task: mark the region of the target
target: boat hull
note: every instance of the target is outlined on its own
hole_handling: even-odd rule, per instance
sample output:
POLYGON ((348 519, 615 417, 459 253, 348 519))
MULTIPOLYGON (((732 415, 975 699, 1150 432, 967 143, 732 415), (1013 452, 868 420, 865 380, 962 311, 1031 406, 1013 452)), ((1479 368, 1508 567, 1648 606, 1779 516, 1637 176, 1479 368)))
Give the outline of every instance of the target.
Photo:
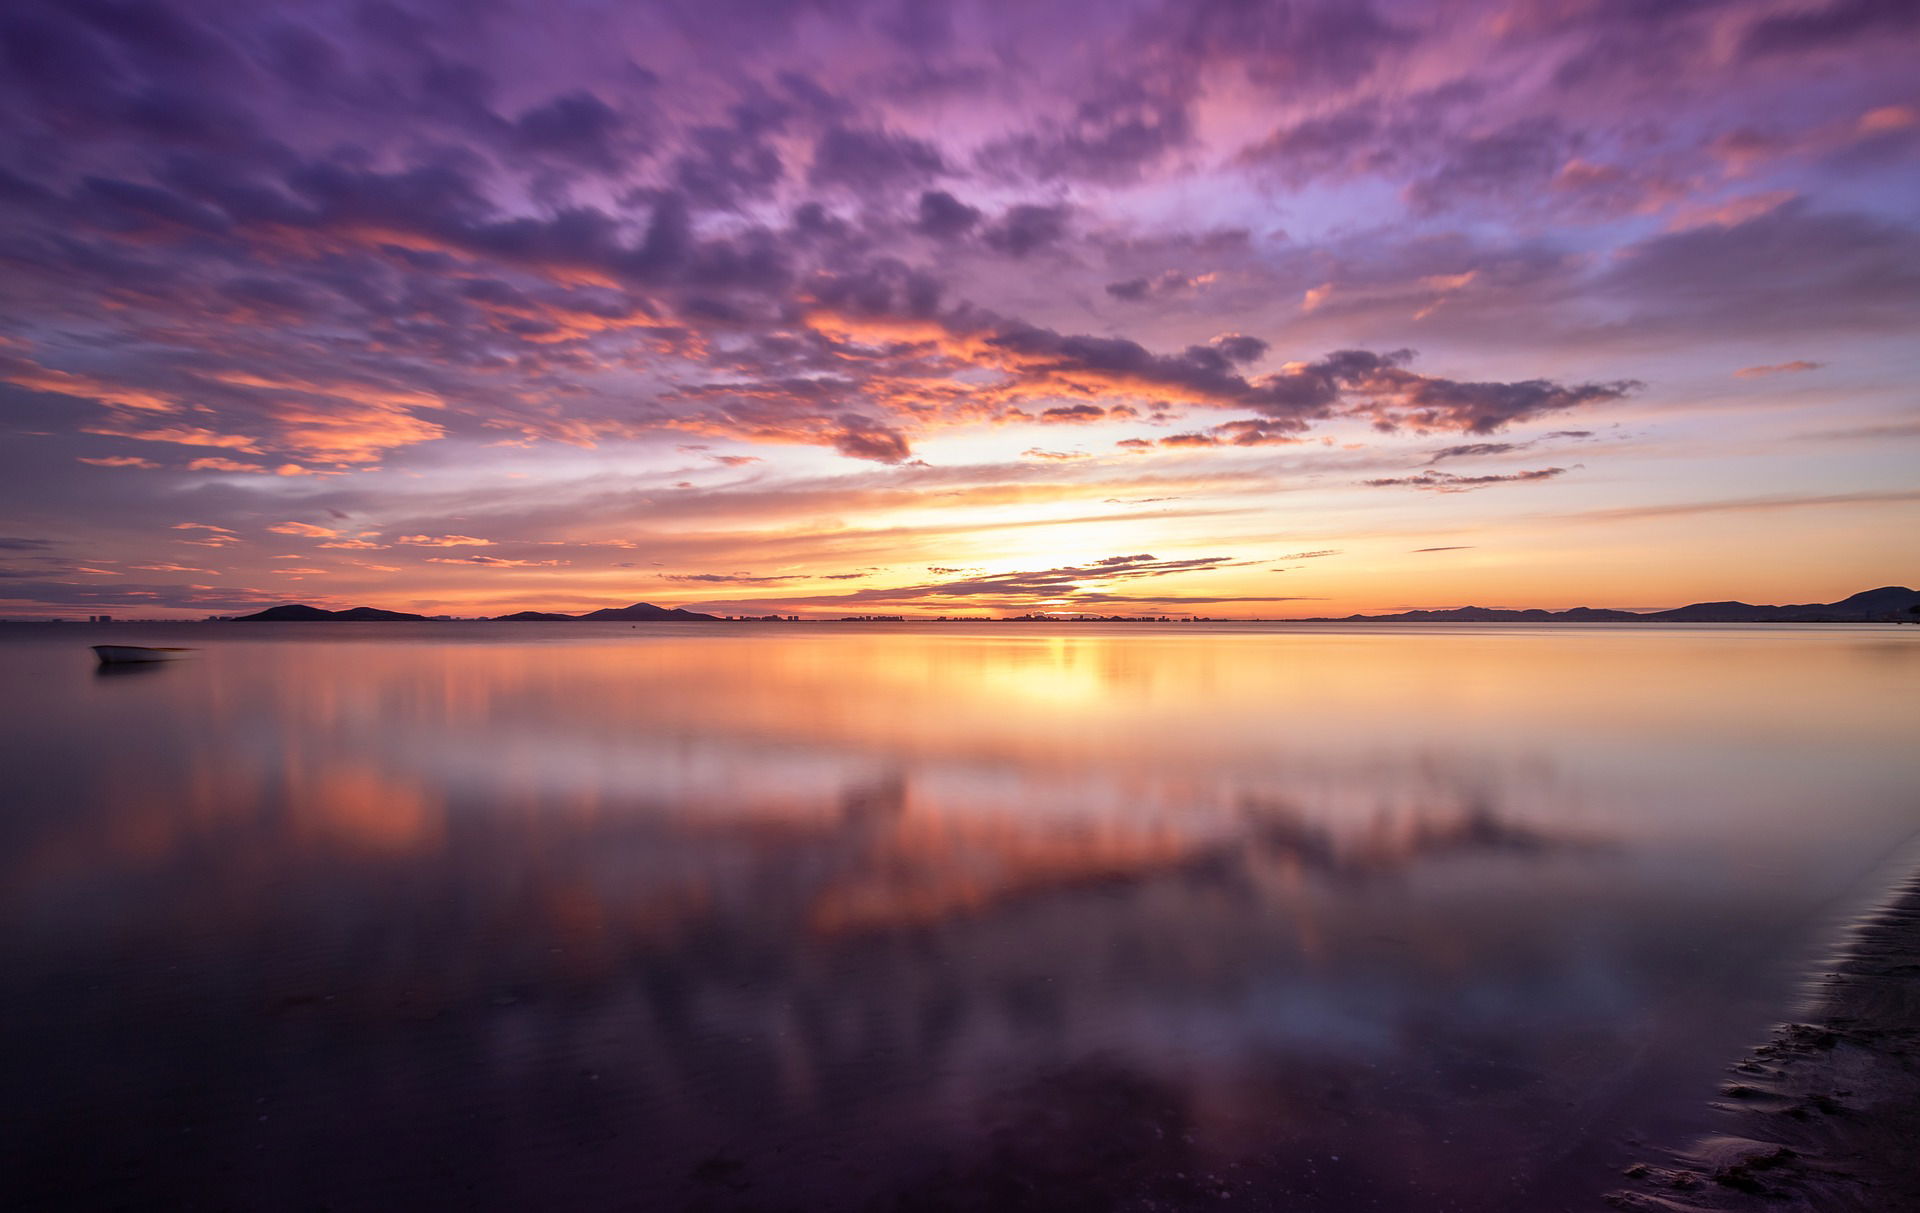
POLYGON ((178 660, 194 650, 186 648, 175 648, 117 645, 96 645, 92 648, 101 664, 142 664, 178 660))

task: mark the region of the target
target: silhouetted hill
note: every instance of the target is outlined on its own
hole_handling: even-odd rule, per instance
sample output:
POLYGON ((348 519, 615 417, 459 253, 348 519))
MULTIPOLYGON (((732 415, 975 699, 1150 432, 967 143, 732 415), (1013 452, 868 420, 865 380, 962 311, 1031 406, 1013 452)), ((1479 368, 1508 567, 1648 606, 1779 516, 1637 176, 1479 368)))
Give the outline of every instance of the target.
POLYGON ((678 608, 664 608, 643 602, 622 608, 606 608, 575 617, 582 620, 631 621, 716 621, 719 617, 678 608))
POLYGON ((263 610, 254 614, 236 617, 233 621, 290 622, 346 621, 353 622, 401 621, 424 621, 427 617, 416 614, 397 612, 362 606, 338 611, 331 611, 303 604, 288 604, 263 610))
POLYGON ((533 611, 529 610, 496 617, 491 621, 517 622, 546 621, 572 621, 575 617, 559 613, 533 611))
POLYGON ((1889 586, 1859 593, 1832 605, 1837 608, 1851 608, 1899 611, 1913 609, 1916 597, 1920 597, 1916 591, 1902 587, 1889 586))
POLYGON ((334 612, 332 618, 341 621, 422 621, 428 618, 422 615, 362 606, 334 612))
POLYGON ((330 611, 300 604, 289 604, 266 609, 254 614, 236 617, 234 621, 263 621, 270 622, 331 620, 334 614, 330 611))
POLYGON ((1920 607, 1920 591, 1902 587, 1884 587, 1860 593, 1831 604, 1757 605, 1734 601, 1697 603, 1660 612, 1640 613, 1601 608, 1579 607, 1561 611, 1537 609, 1518 610, 1472 607, 1435 610, 1417 610, 1385 615, 1354 615, 1338 619, 1320 618, 1305 622, 1591 622, 1803 623, 1912 621, 1914 608, 1920 607))

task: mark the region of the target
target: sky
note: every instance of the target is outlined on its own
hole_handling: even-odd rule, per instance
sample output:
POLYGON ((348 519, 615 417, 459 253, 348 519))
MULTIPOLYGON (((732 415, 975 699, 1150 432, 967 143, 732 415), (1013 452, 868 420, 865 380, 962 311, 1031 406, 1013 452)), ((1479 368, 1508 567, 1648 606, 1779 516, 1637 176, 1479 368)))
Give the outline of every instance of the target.
POLYGON ((1448 606, 1661 608, 1704 599, 1810 603, 1917 579, 1920 478, 1920 7, 1907 0, 1385 0, 946 3, 942 0, 397 0, 362 3, 12 0, 0 22, 0 615, 198 618, 291 601, 465 615, 655 603, 721 613, 975 615, 1043 612, 1281 618, 1448 606))

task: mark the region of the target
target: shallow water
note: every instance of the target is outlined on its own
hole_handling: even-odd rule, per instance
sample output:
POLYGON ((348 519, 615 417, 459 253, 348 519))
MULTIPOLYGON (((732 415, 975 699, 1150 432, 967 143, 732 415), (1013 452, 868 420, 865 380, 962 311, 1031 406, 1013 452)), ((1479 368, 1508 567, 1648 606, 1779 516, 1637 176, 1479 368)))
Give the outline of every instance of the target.
POLYGON ((1809 965, 1910 860, 1920 809, 1911 690, 1920 683, 1920 628, 1813 628, 391 624, 0 627, 0 755, 9 801, 0 820, 0 1191, 10 1208, 991 1209, 1593 1209, 1638 1141, 1671 1141, 1702 1125, 1723 1065, 1791 1009, 1809 965), (86 644, 196 644, 191 660, 123 674, 94 671, 86 644))

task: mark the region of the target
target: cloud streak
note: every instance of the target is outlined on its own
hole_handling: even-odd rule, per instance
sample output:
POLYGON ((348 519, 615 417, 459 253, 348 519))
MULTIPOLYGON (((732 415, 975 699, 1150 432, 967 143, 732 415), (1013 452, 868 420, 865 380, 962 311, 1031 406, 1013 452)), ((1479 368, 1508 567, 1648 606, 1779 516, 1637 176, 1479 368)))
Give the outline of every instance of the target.
POLYGON ((1460 475, 1435 470, 1423 471, 1410 476, 1367 479, 1363 483, 1370 487, 1408 487, 1440 493, 1455 493, 1468 492, 1501 484, 1541 482, 1564 475, 1570 469, 1562 467, 1550 467, 1519 472, 1472 475, 1460 475))

